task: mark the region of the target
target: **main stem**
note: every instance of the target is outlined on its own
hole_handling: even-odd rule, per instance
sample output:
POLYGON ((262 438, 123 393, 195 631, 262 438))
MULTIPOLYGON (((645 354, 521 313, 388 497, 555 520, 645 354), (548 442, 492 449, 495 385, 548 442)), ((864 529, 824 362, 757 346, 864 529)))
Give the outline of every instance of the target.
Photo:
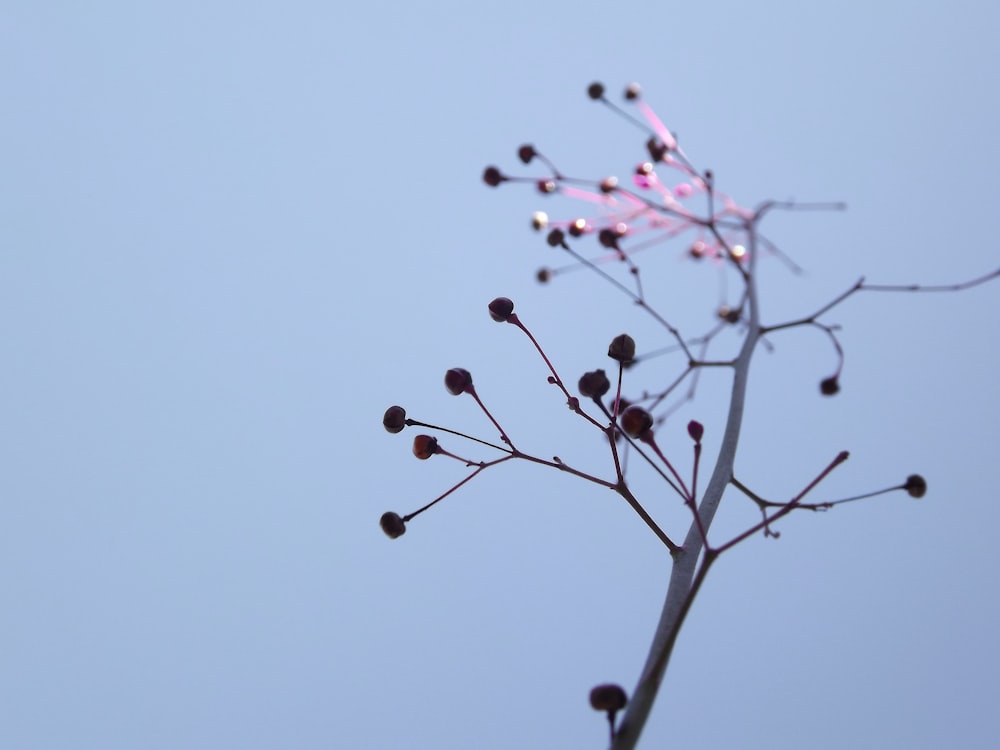
MULTIPOLYGON (((692 521, 680 552, 674 554, 672 571, 665 600, 644 667, 612 744, 612 750, 631 750, 635 747, 653 706, 678 634, 690 605, 689 599, 693 594, 692 583, 699 557, 703 549, 702 534, 696 521, 692 521)), ((763 212, 759 212, 748 222, 749 266, 747 276, 747 298, 749 326, 740 351, 734 363, 734 374, 728 414, 718 458, 698 509, 702 528, 707 532, 718 509, 722 497, 734 473, 734 463, 743 416, 750 362, 760 335, 760 328, 755 271, 757 251, 756 224, 763 212)))

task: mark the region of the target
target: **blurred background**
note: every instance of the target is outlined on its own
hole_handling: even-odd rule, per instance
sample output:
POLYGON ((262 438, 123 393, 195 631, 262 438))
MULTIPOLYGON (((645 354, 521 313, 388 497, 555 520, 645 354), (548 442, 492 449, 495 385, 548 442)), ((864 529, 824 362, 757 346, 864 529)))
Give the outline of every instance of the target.
MULTIPOLYGON (((626 175, 643 156, 643 134, 585 97, 587 84, 602 79, 613 99, 631 80, 722 190, 750 206, 766 198, 847 201, 846 213, 774 213, 763 229, 805 272, 766 257, 760 267, 764 321, 775 323, 811 312, 864 276, 874 283, 953 283, 1000 266, 992 225, 997 195, 1000 6, 979 2, 711 3, 202 3, 6 2, 0 27, 0 343, 0 745, 9 748, 603 748, 608 726, 586 703, 591 686, 612 680, 632 691, 659 613, 670 567, 666 551, 618 496, 541 466, 505 464, 475 479, 390 542, 377 527, 382 511, 412 512, 466 475, 458 462, 410 456, 411 431, 389 436, 379 423, 385 407, 398 402, 415 418, 496 438, 471 399, 450 397, 441 384, 448 367, 469 368, 484 399, 521 449, 612 478, 602 437, 568 412, 525 337, 487 317, 489 299, 509 295, 568 383, 601 366, 611 337, 628 330, 644 352, 664 345, 664 335, 623 296, 591 273, 566 274, 541 287, 534 271, 565 262, 528 224, 535 209, 568 218, 581 208, 512 184, 492 192, 479 178, 487 163, 523 174, 515 149, 530 141, 573 176, 626 175)), ((900 493, 782 521, 780 540, 754 538, 727 554, 713 570, 680 639, 643 746, 866 748, 991 748, 1000 726, 994 706, 1000 620, 995 539, 1000 512, 993 473, 998 435, 996 283, 958 294, 859 295, 830 313, 847 355, 839 396, 822 398, 817 385, 837 364, 825 336, 805 329, 778 334, 755 358, 737 475, 767 498, 789 499, 843 449, 852 456, 812 497, 818 501, 893 485, 920 471, 931 488, 919 502, 900 493)), ((704 332, 721 297, 718 269, 686 260, 682 242, 640 255, 650 301, 688 333, 704 332)), ((679 467, 689 467, 688 418, 706 423, 706 460, 717 450, 728 379, 723 372, 705 372, 697 396, 658 432, 679 467)), ((634 462, 635 492, 670 534, 681 538, 689 520, 678 499, 634 462)), ((735 494, 724 503, 715 532, 719 541, 756 521, 754 505, 735 494)), ((626 391, 661 388, 679 369, 669 356, 630 371, 626 391)), ((442 446, 478 461, 490 453, 444 436, 442 446)))

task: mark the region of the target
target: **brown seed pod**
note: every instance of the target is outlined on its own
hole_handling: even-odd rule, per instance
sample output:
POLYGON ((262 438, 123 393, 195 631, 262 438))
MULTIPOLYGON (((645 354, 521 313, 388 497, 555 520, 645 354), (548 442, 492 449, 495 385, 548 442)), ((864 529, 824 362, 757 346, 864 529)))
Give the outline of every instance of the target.
POLYGON ((839 392, 840 388, 838 378, 837 376, 832 376, 822 380, 820 384, 820 390, 823 395, 828 396, 832 396, 839 392))
POLYGON ((621 334, 614 339, 611 343, 608 350, 608 356, 613 359, 620 362, 625 363, 632 361, 635 357, 635 343, 633 339, 626 334, 621 334))
POLYGON ((489 166, 484 170, 483 177, 483 181, 488 185, 492 187, 497 187, 499 184, 507 179, 496 166, 489 166))
POLYGON ((405 523, 397 513, 389 511, 383 514, 380 519, 380 526, 385 534, 393 539, 397 538, 403 535, 406 530, 405 523))
POLYGON ((439 451, 437 439, 432 436, 421 434, 414 438, 412 449, 414 455, 419 459, 426 460, 439 451))
POLYGON ((639 406, 630 406, 621 414, 620 421, 622 430, 631 437, 638 438, 646 434, 652 428, 654 420, 651 414, 643 408, 639 406))
POLYGON ((582 396, 594 399, 598 399, 604 396, 610 390, 610 382, 603 368, 585 373, 578 382, 578 390, 582 396))
POLYGON ((389 407, 386 411, 383 418, 383 426, 389 433, 396 434, 403 430, 406 425, 406 413, 404 408, 397 405, 389 407))
POLYGON ((615 684, 602 684, 593 688, 590 693, 590 703, 593 708, 598 711, 605 711, 613 713, 623 709, 627 704, 627 695, 623 688, 615 684))
POLYGON ((492 319, 497 322, 504 322, 508 320, 513 312, 514 304, 509 298, 503 297, 497 297, 489 303, 488 309, 492 319))
POLYGON ((914 474, 907 477, 904 488, 911 497, 916 498, 920 498, 925 495, 927 488, 927 484, 925 479, 920 475, 914 474))
POLYGON ((445 376, 445 384, 448 391, 453 395, 460 395, 465 392, 472 384, 472 378, 470 373, 466 370, 462 368, 453 368, 448 370, 445 376))

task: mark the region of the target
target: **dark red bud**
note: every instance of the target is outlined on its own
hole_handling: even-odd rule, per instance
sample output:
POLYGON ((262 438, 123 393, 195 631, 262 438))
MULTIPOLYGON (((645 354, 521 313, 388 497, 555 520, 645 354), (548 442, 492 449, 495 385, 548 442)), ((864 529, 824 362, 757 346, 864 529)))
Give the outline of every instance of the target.
POLYGON ((619 236, 617 232, 609 228, 602 228, 598 235, 598 240, 602 246, 611 249, 618 249, 618 242, 619 236))
POLYGON ((604 86, 599 82, 593 82, 587 89, 588 96, 593 100, 598 100, 602 98, 604 94, 604 86))
POLYGON ((537 181, 536 186, 538 191, 544 194, 551 194, 557 190, 557 185, 555 181, 551 179, 544 179, 537 181))
POLYGON ((578 218, 571 223, 568 228, 569 234, 574 237, 579 237, 583 235, 586 230, 587 226, 586 220, 582 218, 578 218))
POLYGON ((610 382, 602 368, 597 370, 588 372, 581 377, 578 383, 578 390, 582 396, 594 399, 598 399, 604 396, 610 390, 610 382))
POLYGON ((631 437, 636 438, 643 436, 653 427, 653 418, 651 414, 643 408, 639 406, 629 406, 621 415, 620 419, 622 430, 631 437))
POLYGON ((628 101, 636 100, 640 97, 641 91, 639 84, 632 82, 626 88, 624 94, 624 98, 628 101))
POLYGON ((721 305, 718 310, 718 314, 719 318, 731 324, 739 323, 740 319, 740 313, 739 309, 732 308, 727 305, 721 305))
POLYGON ((636 166, 635 173, 641 176, 647 176, 653 173, 654 169, 655 169, 653 164, 649 162, 643 162, 636 166))
POLYGON ((904 488, 911 497, 916 498, 920 498, 925 495, 927 488, 926 480, 920 475, 915 474, 909 476, 906 481, 904 488))
POLYGON ((383 418, 383 426, 389 433, 396 434, 403 430, 406 425, 406 413, 404 408, 400 406, 395 405, 389 407, 386 411, 383 418))
POLYGON ((490 302, 488 307, 491 318, 497 322, 503 322, 507 321, 513 312, 514 304, 509 298, 503 297, 498 297, 490 302))
POLYGON ((552 271, 548 268, 543 267, 538 270, 536 274, 536 278, 539 283, 546 283, 551 280, 552 275, 552 271))
POLYGON ((529 144, 524 144, 518 150, 518 158, 525 164, 529 164, 537 154, 533 146, 529 144))
POLYGON ((822 380, 820 384, 820 390, 823 395, 830 396, 834 395, 839 392, 840 388, 838 378, 837 376, 832 376, 822 380))
POLYGON ((656 139, 657 138, 652 137, 646 142, 646 147, 651 159, 655 162, 663 161, 669 150, 667 146, 656 139))
POLYGON ((704 432, 704 427, 699 421, 692 420, 688 424, 687 429, 689 436, 697 443, 701 442, 704 432))
POLYGON ((605 194, 613 192, 618 186, 618 179, 613 176, 609 176, 600 182, 599 189, 605 194))
POLYGON ((437 439, 429 435, 421 434, 414 438, 412 450, 414 455, 419 459, 426 460, 439 451, 437 439))
POLYGON ((613 684, 602 684, 593 688, 590 693, 590 703, 593 708, 598 711, 605 711, 613 713, 623 709, 627 704, 627 694, 619 685, 613 684))
POLYGON ((565 243, 565 233, 560 229, 557 228, 552 230, 547 236, 547 242, 551 247, 563 246, 565 243))
POLYGON ((633 339, 626 334, 621 334, 614 339, 609 346, 608 355, 611 358, 623 363, 631 362, 635 357, 635 343, 633 339))
POLYGON ((445 378, 445 386, 452 395, 459 395, 465 392, 472 384, 472 379, 471 375, 467 370, 460 368, 453 368, 447 371, 445 378))
POLYGON ((380 525, 384 533, 392 539, 398 538, 404 534, 406 530, 405 524, 401 517, 396 513, 391 511, 383 514, 380 519, 380 525))
POLYGON ((484 170, 483 177, 483 181, 488 185, 492 187, 497 187, 499 184, 507 179, 496 166, 489 166, 484 170))

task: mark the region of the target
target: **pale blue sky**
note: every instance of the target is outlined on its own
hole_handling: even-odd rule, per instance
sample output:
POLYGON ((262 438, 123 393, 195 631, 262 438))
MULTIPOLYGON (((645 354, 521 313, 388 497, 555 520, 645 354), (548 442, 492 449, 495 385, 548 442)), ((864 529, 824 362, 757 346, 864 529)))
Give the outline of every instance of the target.
MULTIPOLYGON (((385 406, 400 402, 416 417, 492 435, 470 400, 449 397, 440 381, 450 366, 470 368, 481 394, 527 450, 560 455, 610 477, 606 452, 555 397, 526 341, 485 314, 491 297, 509 295, 569 381, 601 365, 609 337, 628 329, 648 349, 659 334, 622 298, 585 273, 539 288, 533 271, 561 260, 527 225, 542 198, 529 190, 488 190, 479 176, 489 162, 515 170, 517 145, 531 140, 573 175, 624 174, 642 154, 642 136, 585 98, 586 85, 599 78, 613 91, 635 79, 698 166, 712 168, 722 189, 750 205, 768 197, 847 201, 847 213, 773 215, 766 230, 808 273, 797 279, 774 261, 762 266, 764 316, 772 322, 810 311, 864 275, 874 282, 954 282, 1000 266, 993 230, 1000 152, 998 7, 988 2, 436 3, 432 4, 7 2, 0 25, 0 239, 0 456, 0 746, 7 748, 603 748, 607 724, 586 705, 590 686, 608 680, 632 689, 657 617, 669 566, 664 550, 616 496, 533 466, 507 466, 478 479, 391 543, 377 528, 381 512, 414 510, 463 475, 458 465, 412 459, 407 435, 387 436, 379 423, 385 406)), ((999 662, 996 542, 997 346, 994 285, 962 294, 857 298, 834 313, 848 357, 838 398, 822 399, 815 388, 834 362, 825 340, 807 332, 785 334, 756 359, 738 474, 766 495, 787 498, 843 448, 853 453, 816 499, 883 487, 919 470, 931 484, 925 500, 894 496, 784 522, 780 541, 753 539, 720 561, 690 617, 646 736, 646 747, 991 748, 1000 729, 994 705, 999 662)), ((715 303, 716 278, 669 247, 648 256, 647 283, 666 312, 697 326, 715 303)), ((706 451, 717 447, 721 376, 676 418, 706 422, 706 451)), ((678 537, 688 521, 675 498, 637 475, 648 508, 678 537)), ((753 507, 734 496, 720 515, 719 534, 753 521, 753 507)), ((654 388, 670 369, 634 373, 654 388)))

